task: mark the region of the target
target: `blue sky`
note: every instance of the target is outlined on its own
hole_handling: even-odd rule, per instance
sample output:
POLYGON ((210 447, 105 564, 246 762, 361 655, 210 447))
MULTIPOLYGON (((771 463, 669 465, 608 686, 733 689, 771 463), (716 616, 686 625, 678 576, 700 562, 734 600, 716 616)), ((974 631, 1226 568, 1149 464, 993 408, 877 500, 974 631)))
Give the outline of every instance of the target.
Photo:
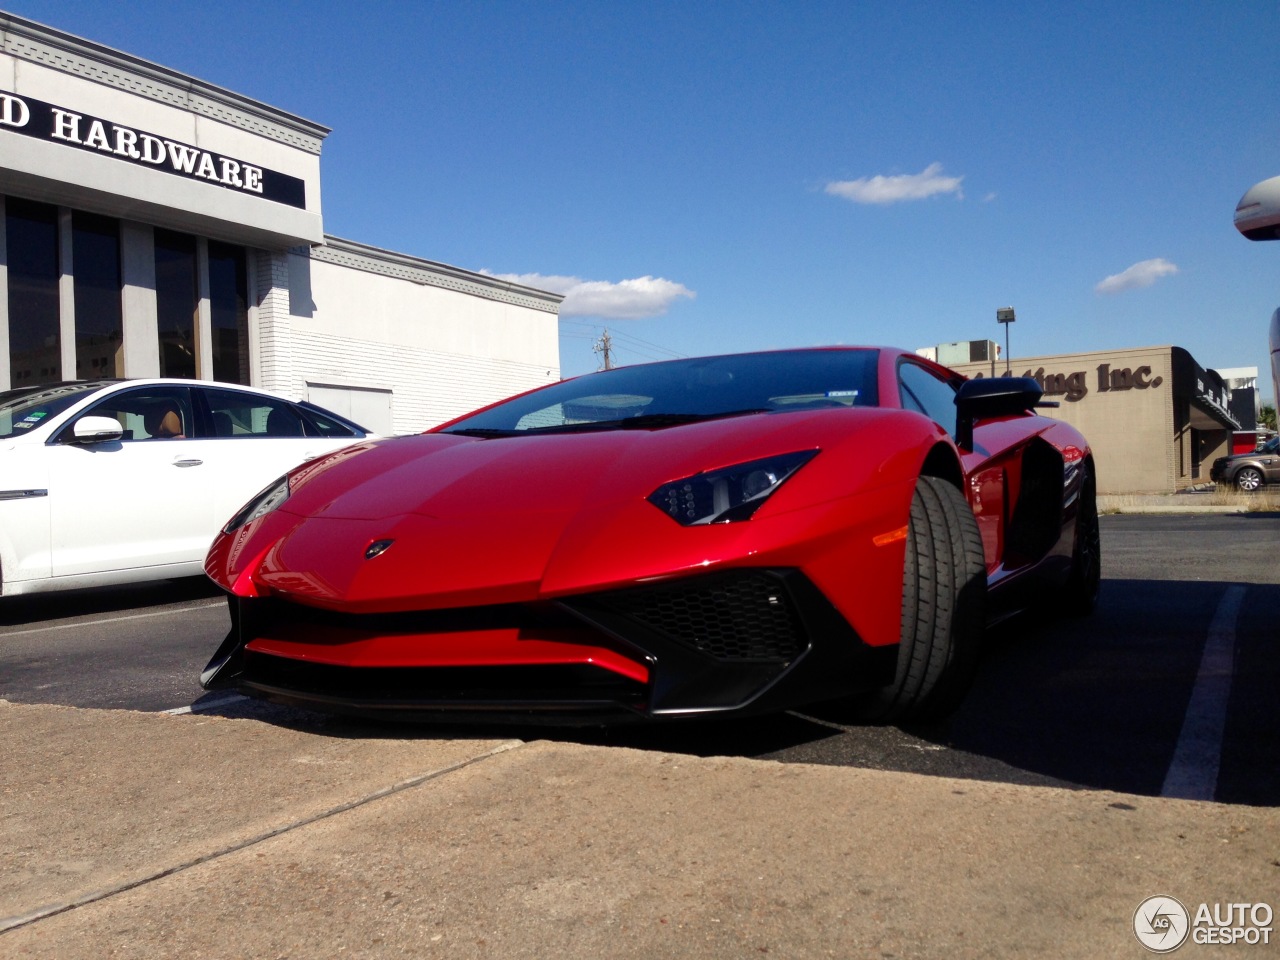
POLYGON ((7 10, 182 71, 333 128, 322 153, 324 227, 327 233, 474 270, 512 276, 567 294, 560 327, 564 375, 596 369, 593 342, 607 326, 619 361, 829 343, 885 343, 912 347, 1002 335, 994 310, 1013 305, 1012 357, 1170 343, 1186 347, 1205 367, 1259 366, 1268 397, 1266 324, 1280 302, 1280 243, 1246 242, 1231 225, 1235 203, 1251 184, 1280 174, 1280 5, 1275 2, 939 3, 581 2, 399 3, 130 1, 127 15, 115 2, 5 0, 7 10))

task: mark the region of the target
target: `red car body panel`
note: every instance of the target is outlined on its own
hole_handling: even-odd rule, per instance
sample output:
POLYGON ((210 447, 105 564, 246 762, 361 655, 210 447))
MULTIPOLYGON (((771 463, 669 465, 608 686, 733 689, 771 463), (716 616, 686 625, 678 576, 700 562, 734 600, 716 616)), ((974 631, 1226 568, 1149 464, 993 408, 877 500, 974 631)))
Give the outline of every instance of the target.
MULTIPOLYGON (((791 570, 817 591, 864 649, 893 654, 900 636, 905 538, 913 492, 926 462, 949 462, 977 518, 991 586, 1072 556, 1072 514, 1063 513, 1051 548, 1023 558, 1008 549, 1008 531, 1020 496, 1028 444, 1039 441, 1065 464, 1087 457, 1087 445, 1070 426, 1024 413, 978 423, 972 450, 960 451, 939 423, 902 407, 896 382, 903 352, 881 348, 875 369, 880 404, 727 417, 666 428, 483 438, 445 433, 450 423, 423 435, 360 444, 293 471, 289 497, 280 507, 216 539, 205 564, 209 576, 249 610, 269 599, 305 616, 270 619, 238 642, 249 655, 343 669, 587 666, 643 687, 661 658, 592 611, 595 597, 714 581, 717 574, 791 570), (665 484, 753 460, 806 451, 818 451, 744 521, 682 527, 646 498, 665 484), (524 611, 517 622, 453 622, 452 611, 524 611), (566 623, 564 608, 581 619, 566 623)), ((910 361, 953 379, 946 369, 911 356, 910 361)))
POLYGON ((303 632, 286 629, 253 640, 249 646, 253 651, 286 658, 347 667, 413 667, 428 663, 440 667, 479 666, 501 664, 546 665, 580 664, 594 665, 644 684, 649 678, 649 670, 642 664, 614 650, 595 645, 591 631, 504 629, 404 633, 386 636, 371 632, 359 634, 311 626, 303 632))
MULTIPOLYGON (((288 504, 215 543, 205 567, 210 576, 233 593, 241 557, 256 556, 267 540, 272 544, 251 575, 258 594, 282 594, 305 604, 366 612, 421 610, 531 601, 709 570, 727 564, 805 566, 838 597, 842 580, 900 597, 901 540, 877 547, 873 539, 903 526, 919 464, 942 434, 935 424, 917 415, 853 409, 712 422, 684 427, 675 450, 662 431, 514 438, 498 443, 432 433, 375 444, 368 457, 349 457, 324 473, 326 489, 341 488, 340 497, 315 497, 306 477, 321 474, 316 464, 297 478, 288 504), (832 415, 859 421, 840 445, 828 447, 766 503, 749 523, 680 528, 633 491, 651 491, 668 480, 767 453, 816 448, 832 415), (364 550, 382 538, 397 541, 386 553, 366 562, 364 550), (869 461, 862 452, 867 447, 898 448, 884 461, 869 461), (667 447, 666 459, 654 457, 656 446, 667 447)), ((842 611, 871 645, 896 644, 899 614, 859 605, 842 611)))

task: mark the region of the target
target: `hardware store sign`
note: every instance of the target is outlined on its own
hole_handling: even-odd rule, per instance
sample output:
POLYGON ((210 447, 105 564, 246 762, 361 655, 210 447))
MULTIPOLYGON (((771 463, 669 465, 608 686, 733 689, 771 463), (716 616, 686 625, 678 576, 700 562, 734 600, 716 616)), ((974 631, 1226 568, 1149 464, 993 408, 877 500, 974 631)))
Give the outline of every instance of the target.
POLYGON ((96 153, 123 161, 299 208, 305 208, 305 183, 298 178, 131 127, 12 93, 0 91, 0 130, 9 130, 42 140, 96 153))

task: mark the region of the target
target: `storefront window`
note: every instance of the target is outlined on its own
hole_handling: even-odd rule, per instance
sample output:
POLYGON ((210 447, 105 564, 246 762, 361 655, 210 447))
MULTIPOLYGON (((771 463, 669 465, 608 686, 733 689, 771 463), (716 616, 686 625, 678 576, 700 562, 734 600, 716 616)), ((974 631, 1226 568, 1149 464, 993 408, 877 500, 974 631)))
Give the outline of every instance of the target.
POLYGON ((7 197, 5 204, 5 222, 7 250, 10 357, 10 382, 14 388, 62 379, 59 309, 59 276, 58 213, 54 206, 7 197))
POLYGON ((211 241, 208 245, 208 258, 212 336, 213 380, 249 385, 250 377, 246 263, 243 248, 211 241))
POLYGON ((155 248, 157 315, 160 347, 160 376, 194 378, 197 374, 197 352, 195 335, 198 307, 197 254, 196 240, 193 236, 157 229, 155 233, 155 248))
POLYGON ((77 211, 72 218, 72 268, 74 275, 74 303, 76 346, 76 375, 78 379, 114 378, 124 376, 121 292, 120 236, 118 220, 77 211))

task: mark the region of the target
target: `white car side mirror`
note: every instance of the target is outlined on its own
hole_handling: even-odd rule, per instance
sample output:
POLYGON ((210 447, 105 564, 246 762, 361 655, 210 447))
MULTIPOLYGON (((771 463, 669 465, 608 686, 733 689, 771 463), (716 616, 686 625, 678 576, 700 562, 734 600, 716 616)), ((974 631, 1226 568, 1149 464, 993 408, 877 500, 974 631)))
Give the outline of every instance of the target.
POLYGON ((123 429, 118 421, 113 418, 98 416, 86 416, 79 419, 74 425, 71 438, 73 443, 96 443, 118 441, 123 437, 123 429))

